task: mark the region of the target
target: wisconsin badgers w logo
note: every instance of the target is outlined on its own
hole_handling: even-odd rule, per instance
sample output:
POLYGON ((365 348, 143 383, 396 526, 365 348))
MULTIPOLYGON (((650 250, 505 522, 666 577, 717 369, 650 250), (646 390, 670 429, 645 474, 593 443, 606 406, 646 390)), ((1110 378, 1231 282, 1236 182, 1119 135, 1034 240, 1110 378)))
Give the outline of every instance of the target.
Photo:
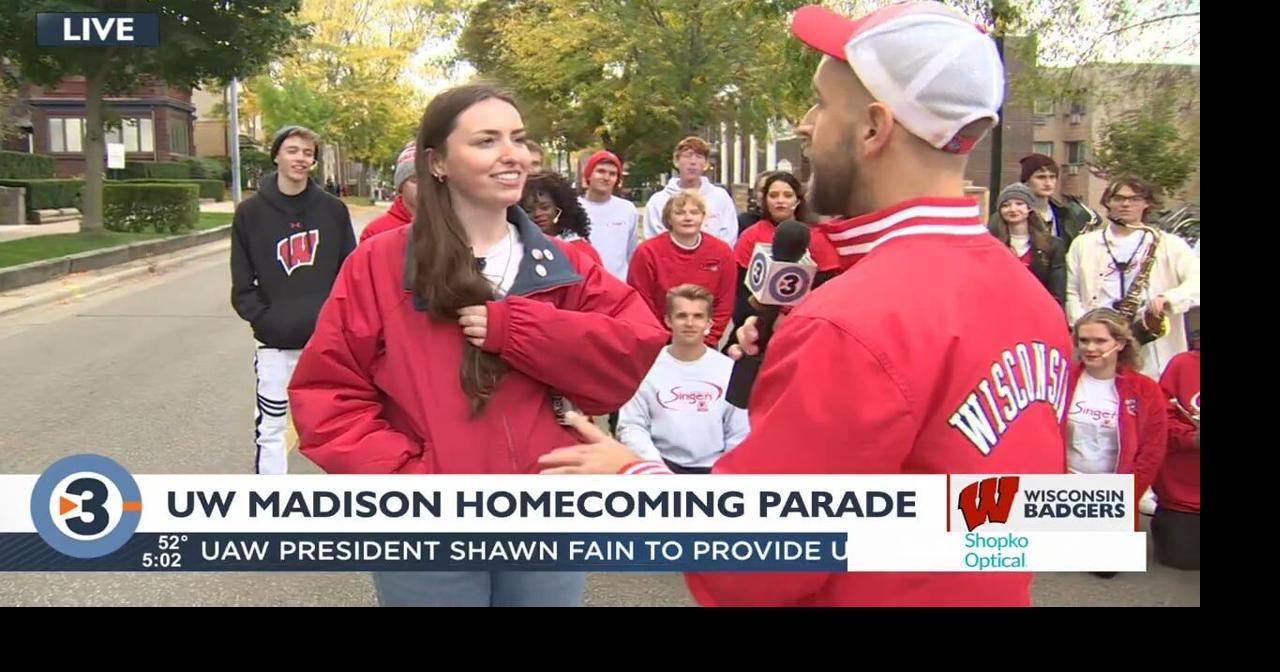
POLYGON ((987 523, 1007 523, 1019 486, 1019 476, 1005 476, 996 478, 989 478, 970 484, 961 491, 958 500, 958 508, 962 511, 967 527, 971 531, 978 526, 987 523))
POLYGON ((288 275, 300 267, 313 265, 319 244, 319 230, 310 230, 298 233, 282 239, 276 244, 277 258, 288 275))

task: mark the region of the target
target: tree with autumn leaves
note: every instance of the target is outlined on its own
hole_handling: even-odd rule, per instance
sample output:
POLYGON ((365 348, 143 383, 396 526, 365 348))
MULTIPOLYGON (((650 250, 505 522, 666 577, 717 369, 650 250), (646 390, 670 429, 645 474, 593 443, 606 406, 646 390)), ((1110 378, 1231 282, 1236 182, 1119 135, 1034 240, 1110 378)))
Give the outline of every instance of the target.
POLYGON ((427 100, 413 80, 429 80, 439 65, 417 57, 423 43, 457 30, 463 4, 460 0, 305 0, 298 19, 310 27, 310 39, 247 85, 269 132, 286 124, 303 124, 318 132, 324 142, 338 144, 344 157, 359 162, 362 171, 357 177, 361 195, 368 193, 370 168, 384 167, 412 139, 427 100))
POLYGON ((474 7, 459 40, 459 54, 482 75, 513 90, 521 102, 530 136, 571 149, 600 145, 627 157, 635 174, 650 174, 670 168, 670 151, 680 136, 718 130, 721 123, 732 124, 740 133, 762 135, 779 119, 798 121, 810 103, 810 80, 819 57, 789 37, 787 15, 806 3, 802 0, 651 0, 628 2, 581 0, 483 0, 474 7))
MULTIPOLYGON (((723 122, 741 134, 763 134, 772 122, 797 123, 812 102, 810 80, 819 56, 789 35, 788 14, 811 0, 480 0, 473 5, 459 41, 459 56, 485 78, 495 80, 518 94, 531 135, 568 149, 603 146, 629 158, 633 174, 646 175, 670 168, 670 150, 678 138, 691 133, 717 132, 723 122)), ((1046 67, 1027 67, 1011 81, 1010 99, 1026 106, 1036 99, 1073 99, 1082 95, 1088 65, 1118 57, 1121 50, 1134 43, 1149 45, 1138 55, 1152 59, 1199 41, 1197 0, 1158 0, 1140 5, 1121 0, 947 0, 999 38, 1008 55, 1046 67), (1168 30, 1178 22, 1197 21, 1194 32, 1168 30)), ((825 4, 847 16, 860 16, 886 4, 888 0, 823 0, 825 4)))

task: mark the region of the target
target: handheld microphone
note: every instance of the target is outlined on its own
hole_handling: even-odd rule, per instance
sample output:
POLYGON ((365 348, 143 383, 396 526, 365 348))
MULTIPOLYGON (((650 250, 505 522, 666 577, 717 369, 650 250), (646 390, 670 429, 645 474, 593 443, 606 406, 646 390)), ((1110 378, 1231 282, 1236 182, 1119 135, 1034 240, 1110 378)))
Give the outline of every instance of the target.
POLYGON ((781 308, 799 302, 812 288, 817 272, 816 266, 807 255, 811 235, 808 226, 793 219, 780 223, 771 244, 757 243, 749 267, 746 281, 757 309, 758 355, 746 356, 735 362, 725 399, 735 407, 746 409, 752 389, 781 308))

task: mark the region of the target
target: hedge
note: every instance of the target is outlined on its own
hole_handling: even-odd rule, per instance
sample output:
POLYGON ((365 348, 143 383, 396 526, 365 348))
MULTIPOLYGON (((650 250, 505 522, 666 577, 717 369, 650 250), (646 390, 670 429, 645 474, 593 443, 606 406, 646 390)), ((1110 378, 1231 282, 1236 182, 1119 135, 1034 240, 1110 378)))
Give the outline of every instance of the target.
POLYGON ((27 211, 64 208, 79 208, 84 184, 83 179, 30 179, 24 180, 0 179, 0 186, 25 187, 24 199, 27 211))
POLYGON ((199 180, 216 180, 223 181, 226 173, 220 163, 215 159, 207 157, 194 157, 186 160, 185 162, 189 167, 191 178, 199 180))
POLYGON ((127 183, 180 184, 194 184, 199 186, 199 198, 211 198, 221 202, 225 197, 225 184, 219 179, 194 179, 180 180, 160 179, 133 178, 119 181, 127 183))
POLYGON ((173 233, 194 229, 199 215, 198 190, 197 184, 159 183, 132 183, 110 182, 103 185, 104 227, 110 231, 173 233))
POLYGON ((55 174, 55 163, 53 158, 48 156, 8 151, 0 151, 0 179, 42 179, 53 178, 55 174))
POLYGON ((126 178, 188 179, 192 178, 191 167, 185 162, 147 162, 131 161, 127 163, 123 172, 126 178))

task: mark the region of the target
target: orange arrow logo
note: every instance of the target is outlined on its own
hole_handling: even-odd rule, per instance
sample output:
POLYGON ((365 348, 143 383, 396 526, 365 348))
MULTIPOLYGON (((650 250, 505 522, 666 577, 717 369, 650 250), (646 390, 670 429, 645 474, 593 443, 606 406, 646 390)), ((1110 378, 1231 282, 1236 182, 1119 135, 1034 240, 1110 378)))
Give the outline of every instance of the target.
POLYGON ((65 497, 60 497, 60 504, 59 509, 60 515, 64 515, 73 510, 78 508, 78 504, 65 497))

